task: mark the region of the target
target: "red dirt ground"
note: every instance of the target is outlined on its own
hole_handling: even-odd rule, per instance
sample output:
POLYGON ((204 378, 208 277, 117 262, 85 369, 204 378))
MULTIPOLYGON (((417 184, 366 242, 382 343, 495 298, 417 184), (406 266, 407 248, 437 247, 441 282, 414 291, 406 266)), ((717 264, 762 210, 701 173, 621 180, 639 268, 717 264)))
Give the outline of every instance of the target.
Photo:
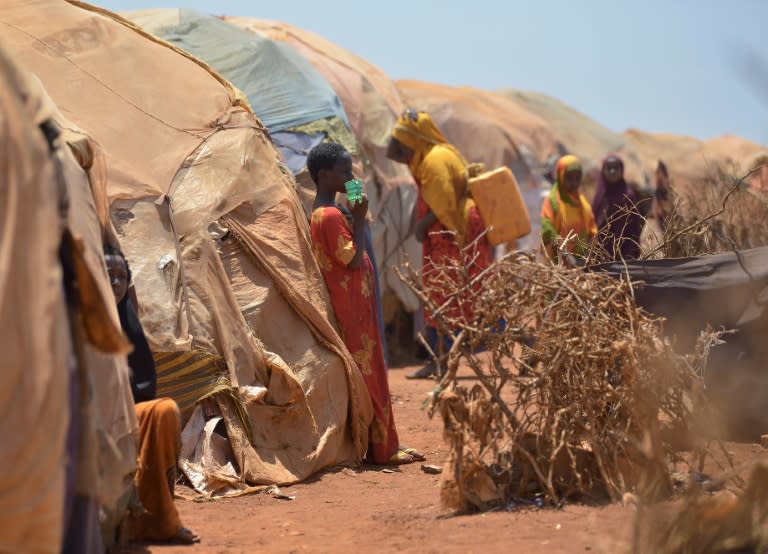
MULTIPOLYGON (((613 553, 629 551, 633 510, 616 504, 596 507, 573 504, 560 509, 490 513, 444 518, 439 509, 439 476, 425 474, 418 463, 385 472, 380 467, 359 470, 337 469, 322 473, 306 482, 281 489, 294 500, 280 500, 264 494, 202 503, 181 499, 177 501, 184 524, 202 536, 202 542, 192 547, 150 546, 132 548, 132 552, 200 554, 262 552, 294 553, 303 552, 384 552, 443 553, 458 552, 573 553, 578 552, 613 553)), ((401 442, 425 452, 429 464, 442 465, 448 453, 442 439, 442 424, 439 418, 430 421, 420 405, 436 383, 432 381, 408 381, 404 375, 414 368, 390 369, 390 383, 401 442)), ((768 458, 768 452, 757 445, 727 443, 737 462, 768 458)), ((189 488, 179 493, 191 498, 189 488)))

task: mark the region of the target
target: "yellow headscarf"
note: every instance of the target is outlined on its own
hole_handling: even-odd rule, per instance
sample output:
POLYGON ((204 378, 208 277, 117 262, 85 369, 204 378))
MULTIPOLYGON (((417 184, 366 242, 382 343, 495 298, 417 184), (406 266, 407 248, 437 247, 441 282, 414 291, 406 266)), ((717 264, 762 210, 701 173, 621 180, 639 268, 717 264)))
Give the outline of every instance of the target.
POLYGON ((550 255, 553 259, 557 256, 553 241, 556 237, 565 238, 571 230, 578 236, 578 240, 570 243, 569 248, 572 253, 584 254, 590 241, 597 233, 597 228, 591 206, 584 195, 577 191, 567 191, 563 185, 564 179, 567 172, 582 169, 581 161, 576 156, 567 155, 560 158, 555 167, 555 173, 556 181, 542 205, 541 217, 542 239, 550 255))
POLYGON ((409 165, 412 173, 420 184, 420 194, 440 222, 449 229, 456 232, 462 241, 466 232, 470 209, 474 206, 474 201, 467 195, 467 163, 458 150, 448 142, 427 113, 413 110, 406 110, 398 119, 391 135, 414 153, 409 165))
POLYGON ((392 132, 392 136, 415 153, 409 165, 413 173, 424 157, 434 145, 441 145, 453 150, 455 154, 459 156, 466 165, 465 161, 458 150, 452 145, 447 140, 438 128, 429 114, 425 112, 407 109, 399 117, 392 132))
POLYGON ((565 155, 559 159, 556 165, 556 180, 559 185, 563 184, 566 172, 577 170, 582 170, 582 165, 580 159, 573 155, 565 155))

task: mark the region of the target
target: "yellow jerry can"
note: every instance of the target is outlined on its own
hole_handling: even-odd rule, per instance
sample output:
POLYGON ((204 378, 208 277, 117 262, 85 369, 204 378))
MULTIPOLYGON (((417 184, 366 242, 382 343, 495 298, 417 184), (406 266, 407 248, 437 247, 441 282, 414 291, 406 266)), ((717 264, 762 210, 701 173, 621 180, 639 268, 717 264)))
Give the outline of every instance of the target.
POLYGON ((488 229, 488 240, 493 245, 513 242, 517 239, 531 233, 531 226, 530 217, 517 182, 511 170, 507 166, 482 173, 468 180, 469 190, 488 229))

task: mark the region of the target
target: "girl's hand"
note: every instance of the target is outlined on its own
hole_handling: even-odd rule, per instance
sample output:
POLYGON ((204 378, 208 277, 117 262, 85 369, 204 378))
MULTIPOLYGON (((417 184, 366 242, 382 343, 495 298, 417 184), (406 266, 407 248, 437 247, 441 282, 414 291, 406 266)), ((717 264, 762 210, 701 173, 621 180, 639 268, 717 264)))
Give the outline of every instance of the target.
POLYGON ((368 211, 368 203, 367 194, 362 194, 362 200, 350 206, 350 211, 352 215, 354 221, 364 222, 368 211))

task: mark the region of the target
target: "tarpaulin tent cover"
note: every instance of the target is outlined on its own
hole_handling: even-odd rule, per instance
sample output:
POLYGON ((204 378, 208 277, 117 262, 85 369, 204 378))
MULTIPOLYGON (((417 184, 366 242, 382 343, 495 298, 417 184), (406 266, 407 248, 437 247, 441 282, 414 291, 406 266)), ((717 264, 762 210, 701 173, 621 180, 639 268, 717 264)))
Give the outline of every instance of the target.
POLYGON ((105 179, 114 223, 132 269, 140 306, 140 316, 154 352, 182 353, 198 348, 226 362, 228 380, 245 412, 245 422, 234 416, 235 408, 219 401, 242 478, 249 482, 294 482, 326 466, 360 459, 366 449, 371 407, 363 380, 332 323, 333 315, 322 278, 311 252, 308 227, 291 178, 282 171, 274 146, 238 91, 205 64, 147 35, 112 13, 77 2, 38 0, 31 2, 9 2, 0 6, 0 28, 27 67, 39 76, 64 116, 99 141, 106 158, 105 179), (266 395, 252 396, 253 387, 266 388, 266 395))
POLYGON ((626 179, 641 187, 647 185, 647 175, 637 154, 621 134, 613 132, 584 114, 557 99, 542 93, 512 89, 502 89, 498 93, 545 120, 567 151, 582 158, 587 169, 599 169, 602 159, 612 153, 619 154, 624 159, 626 179))
POLYGON ((27 114, 21 76, 10 55, 0 49, 0 167, 2 171, 0 193, 0 307, 2 362, 0 376, 0 430, 3 436, 0 475, 0 552, 59 552, 62 538, 65 476, 65 440, 69 418, 68 391, 72 352, 58 252, 61 235, 58 188, 47 144, 32 117, 27 114))
POLYGON ((658 160, 663 160, 667 166, 673 181, 684 194, 686 190, 694 191, 701 181, 717 175, 718 169, 724 170, 728 174, 736 171, 744 174, 750 169, 749 164, 756 155, 765 150, 764 146, 736 137, 727 135, 704 141, 688 136, 665 133, 651 133, 633 129, 624 132, 625 139, 637 152, 648 173, 652 175, 655 171, 658 160))
POLYGON ((679 351, 692 351, 701 332, 708 327, 727 332, 721 336, 722 343, 714 345, 709 355, 705 377, 709 396, 718 410, 728 436, 741 440, 754 440, 765 432, 768 419, 765 400, 768 393, 768 374, 764 365, 768 350, 766 339, 768 328, 768 246, 713 255, 674 259, 666 259, 606 264, 591 269, 609 272, 618 277, 628 276, 637 283, 634 292, 637 303, 649 312, 667 319, 664 323, 666 335, 674 338, 679 351))
MULTIPOLYGON (((762 331, 768 331, 766 308, 768 301, 768 246, 754 249, 705 256, 610 263, 593 266, 591 270, 607 272, 617 276, 627 275, 631 280, 639 283, 635 290, 635 296, 638 304, 652 313, 666 317, 671 328, 692 342, 701 330, 707 325, 717 328, 733 329, 762 322, 762 331)), ((764 335, 758 339, 764 341, 764 335)))
POLYGON ((222 16, 224 20, 260 35, 288 44, 309 61, 325 78, 331 85, 341 101, 352 129, 377 173, 377 178, 384 187, 390 189, 402 184, 413 185, 413 181, 406 167, 386 159, 385 151, 394 122, 404 107, 396 86, 378 67, 331 42, 311 32, 284 23, 243 17, 222 16))
POLYGON ((383 292, 392 291, 409 312, 418 309, 418 302, 414 295, 398 278, 393 269, 408 260, 419 269, 421 246, 412 238, 406 238, 410 229, 411 215, 416 199, 415 185, 407 166, 393 162, 386 157, 386 148, 392 128, 404 106, 395 84, 377 67, 356 55, 313 33, 284 23, 243 17, 223 16, 224 20, 255 33, 286 43, 307 59, 328 81, 340 99, 359 144, 372 170, 369 175, 376 180, 367 187, 373 219, 372 232, 379 272, 384 276, 383 292))
POLYGON ((303 125, 324 118, 337 117, 348 124, 345 112, 335 92, 319 72, 305 59, 287 45, 233 26, 218 18, 189 9, 144 9, 122 14, 146 31, 163 39, 203 61, 241 90, 247 98, 253 110, 271 133, 303 125))

